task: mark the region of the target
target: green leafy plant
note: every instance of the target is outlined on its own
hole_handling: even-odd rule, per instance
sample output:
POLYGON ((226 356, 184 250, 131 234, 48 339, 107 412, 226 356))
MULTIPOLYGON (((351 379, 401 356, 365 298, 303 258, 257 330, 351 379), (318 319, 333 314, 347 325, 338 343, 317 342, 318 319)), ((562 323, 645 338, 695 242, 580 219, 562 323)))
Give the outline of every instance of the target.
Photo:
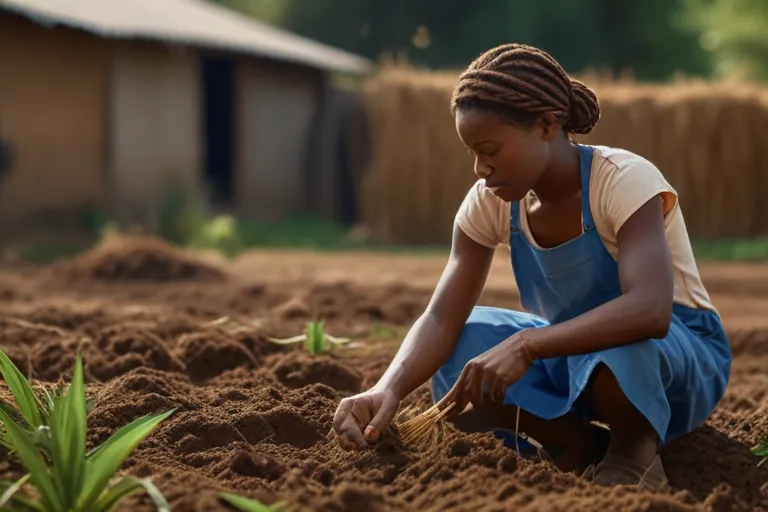
POLYGON ((759 445, 753 448, 753 453, 757 456, 763 458, 758 464, 758 466, 762 466, 768 459, 768 438, 759 445))
MULTIPOLYGON (((106 441, 90 452, 86 454, 87 414, 82 358, 78 353, 72 381, 65 393, 51 396, 52 406, 47 427, 50 440, 50 461, 46 460, 44 454, 29 431, 22 428, 4 408, 0 409, 0 421, 14 450, 29 473, 14 483, 0 482, 0 509, 13 511, 62 512, 105 512, 111 510, 126 497, 143 490, 151 496, 159 510, 164 512, 170 510, 163 496, 150 480, 131 477, 115 477, 119 468, 142 440, 152 432, 156 426, 172 414, 174 410, 141 418, 121 428, 106 441), (34 489, 34 494, 21 494, 30 487, 34 489)), ((29 382, 22 383, 11 371, 15 389, 20 390, 23 400, 17 405, 25 418, 29 414, 32 424, 44 424, 29 382)))
POLYGON ((238 228, 237 220, 233 216, 221 215, 205 221, 191 237, 187 245, 191 248, 196 249, 215 249, 226 258, 231 259, 235 258, 242 249, 243 245, 238 228))
POLYGON ((229 493, 220 493, 219 497, 234 507, 244 512, 282 512, 287 504, 285 502, 281 502, 271 505, 263 505, 260 501, 246 498, 241 496, 229 493))
MULTIPOLYGON (((50 427, 51 416, 57 402, 64 398, 64 386, 60 384, 50 391, 41 387, 37 393, 24 376, 4 352, 0 349, 0 375, 5 381, 16 403, 17 409, 0 399, 0 409, 6 413, 20 429, 24 431, 32 438, 33 442, 44 454, 50 462, 52 454, 51 449, 50 427)), ((13 453, 14 446, 6 429, 0 423, 0 444, 13 453)), ((94 404, 89 400, 86 404, 86 412, 90 412, 94 404)))
POLYGON ((324 327, 324 320, 316 320, 308 323, 304 334, 285 339, 267 338, 272 342, 277 344, 286 345, 303 342, 306 351, 312 355, 317 355, 331 352, 335 347, 352 342, 347 338, 337 338, 325 332, 324 327))

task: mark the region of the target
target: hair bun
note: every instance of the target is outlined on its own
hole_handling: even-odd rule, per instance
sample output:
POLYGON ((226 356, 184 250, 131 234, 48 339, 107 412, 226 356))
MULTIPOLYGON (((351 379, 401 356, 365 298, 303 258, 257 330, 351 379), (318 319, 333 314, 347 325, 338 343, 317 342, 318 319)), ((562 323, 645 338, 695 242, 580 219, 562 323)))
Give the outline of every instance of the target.
POLYGON ((568 132, 585 135, 591 132, 597 124, 600 118, 601 114, 599 103, 597 97, 593 91, 583 83, 575 79, 571 79, 572 91, 571 103, 569 115, 569 119, 565 127, 568 132))

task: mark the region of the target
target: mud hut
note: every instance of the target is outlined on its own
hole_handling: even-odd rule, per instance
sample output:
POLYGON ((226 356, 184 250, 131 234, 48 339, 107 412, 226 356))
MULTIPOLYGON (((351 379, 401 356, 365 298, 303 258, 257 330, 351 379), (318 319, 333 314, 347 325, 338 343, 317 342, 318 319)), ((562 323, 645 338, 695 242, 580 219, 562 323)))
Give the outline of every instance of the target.
POLYGON ((0 196, 0 228, 9 228, 40 219, 70 217, 105 208, 124 221, 151 223, 158 202, 170 184, 208 193, 211 202, 245 217, 276 218, 304 209, 333 215, 333 194, 309 194, 312 184, 323 183, 332 191, 338 171, 337 135, 345 132, 337 113, 339 93, 331 81, 335 73, 365 74, 371 65, 365 59, 292 34, 200 0, 0 0, 0 131, 16 157, 0 196))

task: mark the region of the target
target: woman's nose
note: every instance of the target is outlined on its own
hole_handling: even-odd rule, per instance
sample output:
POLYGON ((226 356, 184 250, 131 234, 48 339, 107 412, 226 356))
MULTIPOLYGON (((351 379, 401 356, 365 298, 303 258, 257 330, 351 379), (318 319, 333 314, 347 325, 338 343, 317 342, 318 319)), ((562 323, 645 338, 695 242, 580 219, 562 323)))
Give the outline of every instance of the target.
POLYGON ((479 178, 484 179, 488 178, 492 173, 492 167, 483 164, 476 160, 475 167, 475 173, 479 178))

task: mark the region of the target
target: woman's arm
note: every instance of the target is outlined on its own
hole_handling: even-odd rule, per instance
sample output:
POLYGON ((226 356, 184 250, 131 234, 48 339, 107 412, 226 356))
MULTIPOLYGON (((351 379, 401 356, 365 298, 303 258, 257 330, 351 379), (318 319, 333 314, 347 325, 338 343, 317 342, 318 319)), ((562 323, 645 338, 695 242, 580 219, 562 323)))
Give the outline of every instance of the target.
POLYGON ((448 358, 472 309, 476 305, 487 278, 494 254, 494 250, 483 246, 472 240, 456 224, 453 231, 452 250, 447 264, 425 311, 412 326, 395 357, 375 388, 393 390, 401 400, 429 379, 448 358))
POLYGON ((396 413, 402 399, 430 378, 448 358, 472 309, 477 302, 486 280, 495 251, 476 243, 455 224, 453 234, 453 243, 449 260, 427 308, 411 328, 392 362, 383 376, 372 389, 341 401, 335 415, 333 425, 339 444, 346 449, 359 449, 378 439, 396 413))
POLYGON ((673 297, 674 278, 670 252, 666 236, 661 197, 657 195, 636 211, 624 224, 618 232, 619 272, 622 290, 621 296, 572 319, 552 326, 524 331, 521 335, 530 357, 536 359, 590 353, 651 338, 662 338, 667 334, 671 320, 673 297))

